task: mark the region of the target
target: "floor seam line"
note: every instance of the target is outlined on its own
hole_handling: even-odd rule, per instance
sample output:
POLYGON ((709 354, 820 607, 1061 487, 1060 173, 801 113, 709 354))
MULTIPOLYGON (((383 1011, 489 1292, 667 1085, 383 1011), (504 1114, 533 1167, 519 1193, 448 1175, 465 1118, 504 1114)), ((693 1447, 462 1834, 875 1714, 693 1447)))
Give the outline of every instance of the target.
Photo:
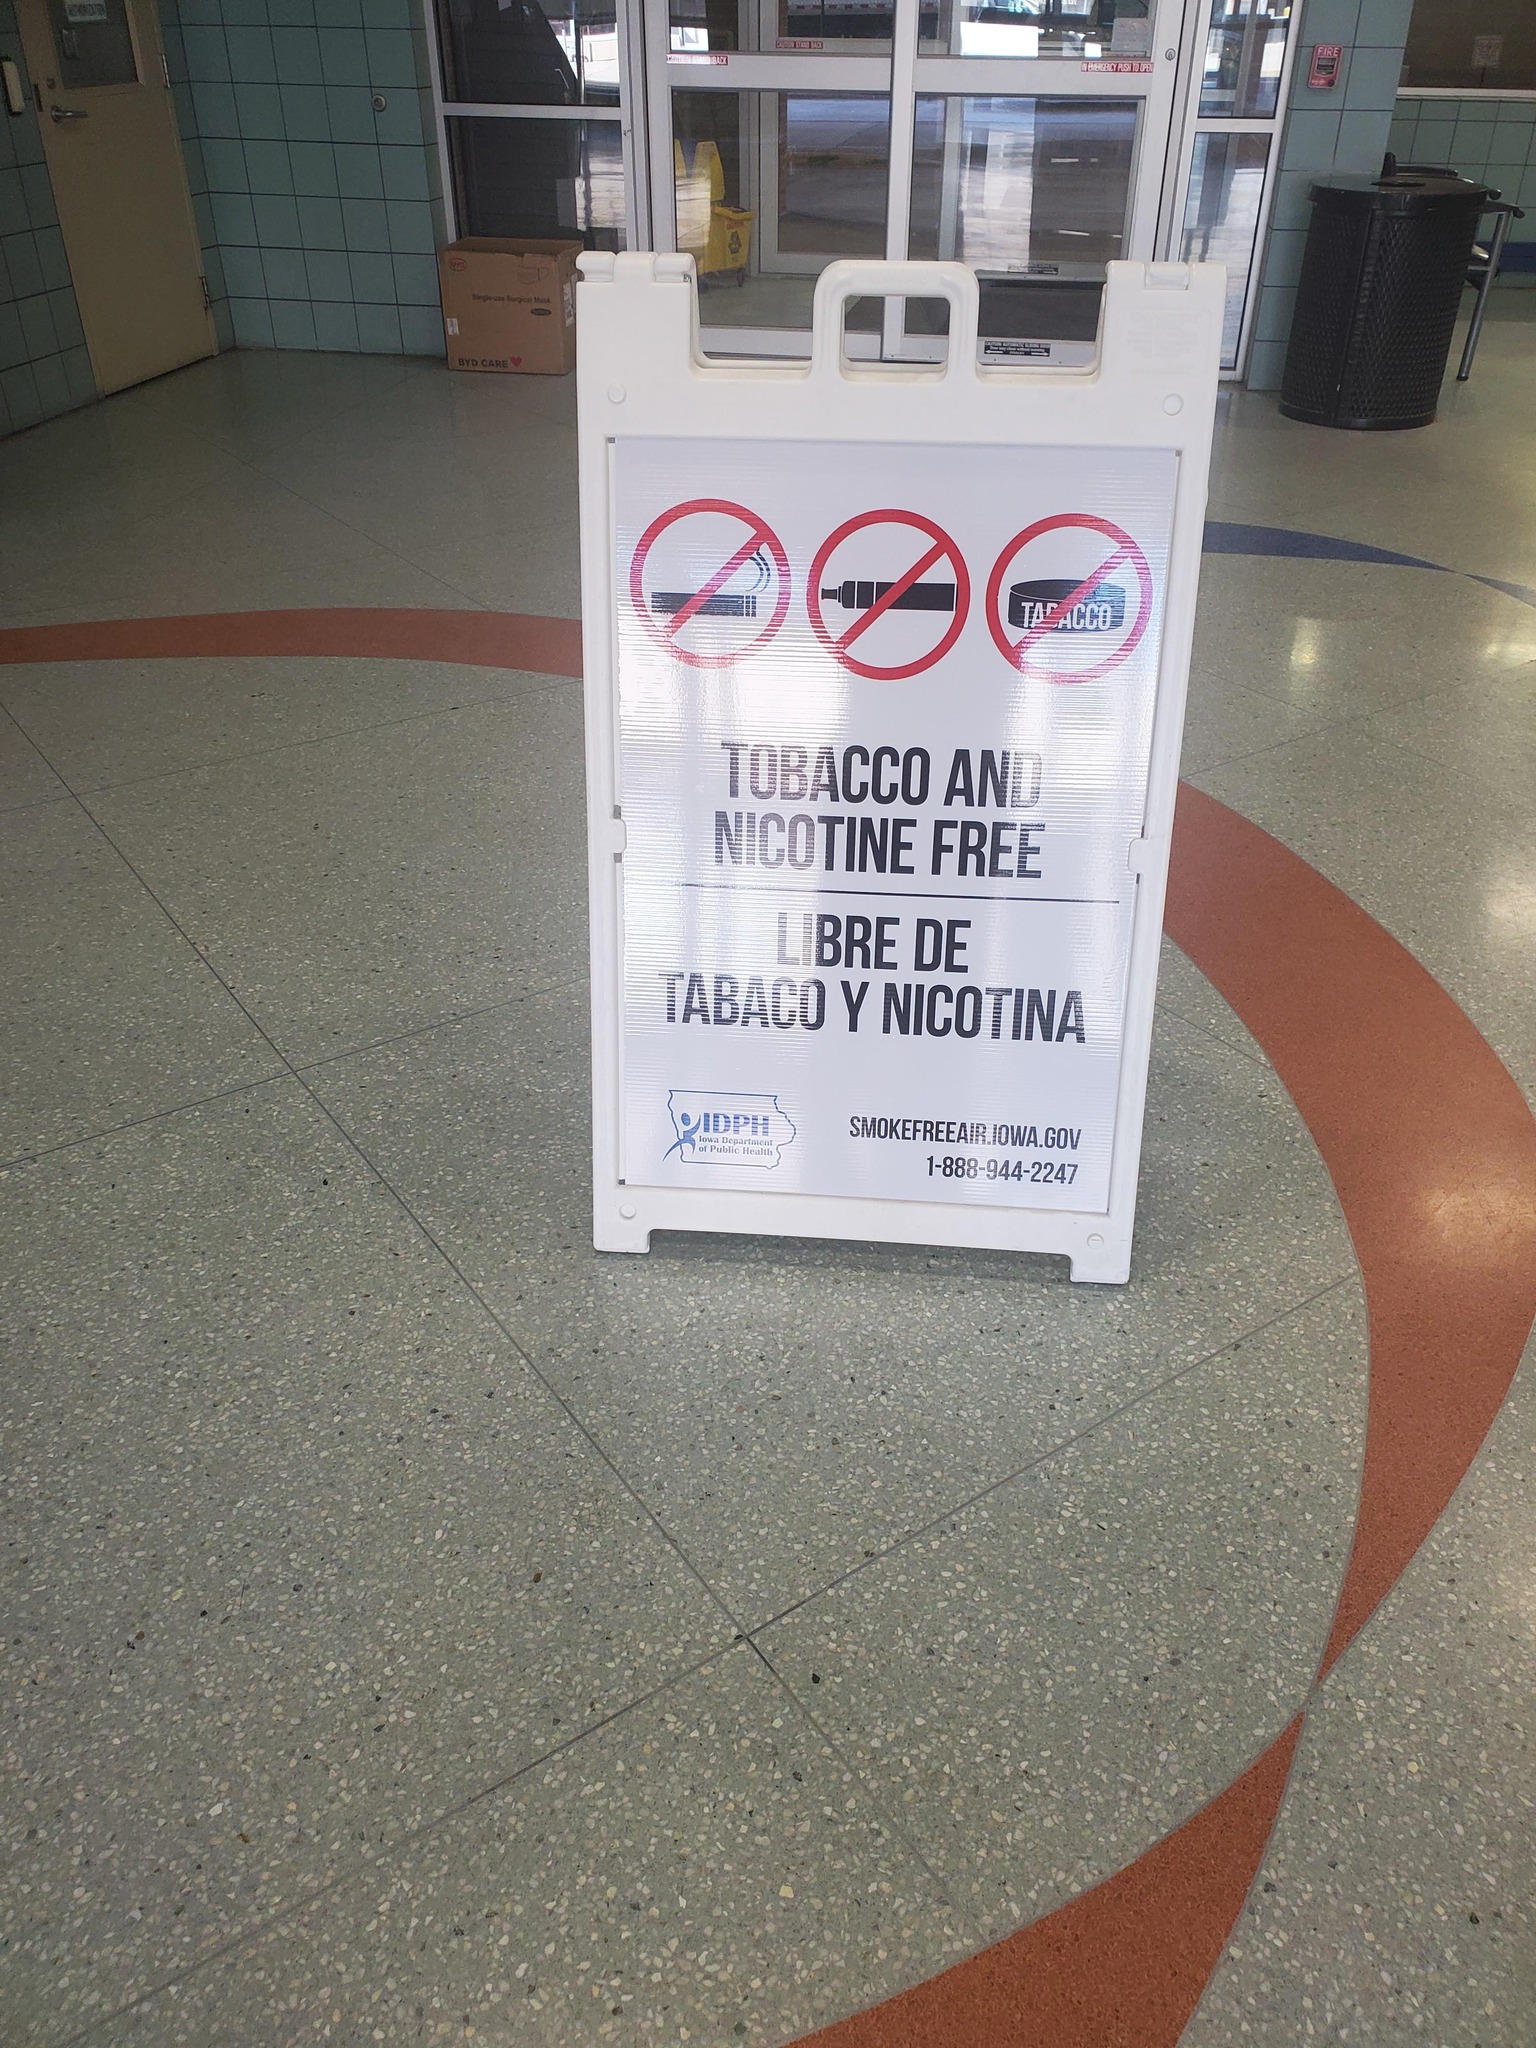
POLYGON ((1279 1077, 1272 1063, 1265 1055, 1224 1036, 1213 1027, 1179 1007, 1176 1000, 1171 998, 1158 1002, 1164 1013, 1176 1016, 1183 1023, 1228 1051, 1246 1058, 1278 1082, 1279 1077))
MULTIPOLYGON (((0 1174, 17 1171, 83 1145, 92 1144, 262 1088, 292 1080, 309 1073, 450 1028, 458 1024, 519 1007, 523 1003, 573 985, 560 979, 530 987, 518 995, 448 1015, 425 1025, 299 1066, 289 1062, 279 1070, 115 1123, 0 1160, 0 1174)), ((274 1057, 282 1058, 274 1046, 274 1057)))
POLYGON ((638 1509, 645 1520, 696 1583, 700 1585, 734 1631, 734 1640, 747 1641, 750 1636, 720 1593, 678 1543, 621 1468, 539 1366, 534 1357, 405 1196, 395 1186, 336 1112, 311 1088, 304 1074, 290 1067, 295 1079, 436 1253, 470 1297, 486 1315, 638 1509))
MULTIPOLYGON (((0 709, 35 750, 49 770, 60 779, 63 796, 49 801, 71 801, 136 880, 166 921, 191 951, 194 957, 224 991, 269 1048, 283 1069, 282 1073, 265 1075, 253 1082, 237 1084, 232 1088, 120 1125, 106 1127, 103 1131, 47 1148, 47 1152, 23 1155, 16 1161, 0 1161, 0 1171, 10 1165, 24 1163, 99 1137, 196 1106, 202 1101, 218 1100, 223 1094, 238 1094, 247 1088, 288 1077, 299 1079, 304 1072, 439 1029, 469 1017, 515 1006, 531 997, 565 986, 577 987, 577 983, 558 978, 492 1004, 452 1013, 409 1031, 326 1057, 301 1067, 288 1057, 276 1040, 240 997, 213 960, 211 951, 199 945, 90 807, 86 794, 75 789, 6 705, 0 704, 0 709)), ((381 1173, 379 1179, 390 1185, 381 1173)))
POLYGON ((7 709, 6 713, 29 740, 97 834, 132 876, 172 930, 178 935, 193 957, 225 993, 289 1074, 295 1071, 279 1047, 216 967, 208 951, 197 944, 163 898, 127 854, 81 794, 7 709))
MULTIPOLYGON (((491 614, 507 608, 489 605, 439 573, 379 539, 364 528, 257 466, 256 462, 251 461, 246 465, 264 481, 281 488, 297 500, 364 540, 384 554, 459 596, 474 609, 491 614)), ((290 446, 295 447, 308 435, 298 437, 290 446)), ((334 425, 335 421, 327 421, 325 425, 334 425)))
POLYGON ((1307 1296, 1268 1317, 1233 1333, 1228 1339, 1143 1389, 1140 1393, 1054 1444, 1047 1450, 902 1535, 871 1558, 863 1559, 821 1587, 753 1628, 750 1640, 888 1558, 1031 1472, 1038 1470, 1065 1452, 1075 1448, 1102 1429, 1125 1417, 1181 1380, 1205 1368, 1234 1347, 1260 1335, 1324 1299, 1359 1277, 1357 1269, 1342 1273, 1307 1296))
MULTIPOLYGON (((354 412, 377 401, 384 393, 410 381, 410 372, 403 372, 382 384, 367 396, 350 400, 315 423, 288 439, 274 444, 274 450, 294 447, 314 434, 338 424, 354 412)), ((198 439, 233 462, 249 468, 269 481, 276 481, 257 468, 249 454, 233 450, 196 429, 186 429, 198 439)), ((238 346, 228 353, 240 353, 238 346)))
POLYGON ((558 978, 525 987, 520 993, 491 1003, 474 1006, 448 1014, 431 1022, 310 1061, 291 1063, 294 1076, 315 1073, 328 1066, 368 1055, 451 1027, 458 1024, 518 1007, 524 1003, 575 985, 558 978))
MULTIPOLYGON (((453 592, 474 609, 482 611, 494 610, 440 575, 404 554, 273 474, 250 456, 220 449, 231 460, 267 485, 278 490, 378 550, 380 554, 427 578, 445 590, 453 592)), ((347 408, 285 445, 292 448, 314 433, 335 425, 349 413, 371 403, 378 393, 369 399, 359 400, 356 406, 347 408)), ((299 607, 303 609, 329 609, 333 607, 299 607)))
POLYGON ((68 793, 61 790, 58 794, 29 800, 0 807, 0 819, 6 819, 49 807, 69 800, 68 793))
MULTIPOLYGON (((1264 759, 1285 750, 1313 744, 1322 739, 1339 736, 1359 727, 1364 714, 1346 717, 1272 742, 1198 767, 1181 767, 1180 772, 1183 778, 1194 781, 1201 776, 1217 773, 1228 767, 1264 759)), ((1289 699, 1275 698, 1268 701, 1286 705, 1289 699)))
MULTIPOLYGON (((746 1644, 733 1643, 724 1645, 632 1699, 562 1743, 554 1745, 494 1782, 478 1789, 387 1847, 394 1850, 416 1847, 478 1805, 665 1694, 746 1644)), ((226 1941, 169 1978, 147 1988, 143 1993, 57 2043, 55 2048, 76 2048, 104 2027, 201 1972, 246 1949, 327 1898, 362 1883, 370 1872, 384 1870, 381 1859, 368 1861, 362 1868, 336 1877, 273 1912, 271 1917, 226 1941)))
POLYGON ((112 1125, 106 1126, 36 1150, 0 1160, 0 1173, 16 1172, 82 1146, 92 1144, 220 1102, 229 1100, 264 1087, 282 1084, 296 1077, 289 1071, 271 1073, 112 1125))
MULTIPOLYGON (((873 1811, 890 1835, 904 1844, 933 1884, 946 1911, 965 1928, 967 1939, 974 1937, 983 1947, 987 1938, 970 1926, 964 1908, 941 1873, 930 1861, 920 1840, 902 1816, 893 1817, 880 1796, 866 1789, 865 1794, 873 1811)), ((813 1728, 820 1739, 858 1783, 859 1774, 855 1761, 847 1755, 837 1737, 825 1727, 811 1706, 801 1698, 759 1643, 749 1637, 746 1644, 758 1657, 784 1695, 813 1728)))

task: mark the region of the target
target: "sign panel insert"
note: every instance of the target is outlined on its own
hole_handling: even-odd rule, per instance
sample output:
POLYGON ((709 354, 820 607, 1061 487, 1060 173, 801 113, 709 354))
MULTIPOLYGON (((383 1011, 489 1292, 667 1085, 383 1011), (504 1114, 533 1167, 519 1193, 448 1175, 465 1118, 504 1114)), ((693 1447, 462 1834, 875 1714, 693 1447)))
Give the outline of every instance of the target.
POLYGON ((1126 855, 1142 829, 1177 459, 1163 450, 928 447, 921 466, 925 509, 896 508, 886 488, 912 476, 905 451, 810 442, 710 444, 648 437, 614 449, 616 568, 628 568, 632 602, 618 634, 624 948, 624 1152, 627 1176, 685 1187, 786 1189, 817 1195, 1104 1211, 1109 1202, 1136 880, 1126 855), (764 554, 771 588, 793 596, 765 651, 762 620, 734 607, 764 554), (657 560, 674 534, 688 562, 666 578, 687 601, 659 608, 657 560), (704 464, 737 480, 753 514, 700 493, 704 464), (706 676, 678 670, 700 648, 675 644, 694 623, 717 635, 706 676), (986 622, 970 606, 972 566, 989 577, 986 622))

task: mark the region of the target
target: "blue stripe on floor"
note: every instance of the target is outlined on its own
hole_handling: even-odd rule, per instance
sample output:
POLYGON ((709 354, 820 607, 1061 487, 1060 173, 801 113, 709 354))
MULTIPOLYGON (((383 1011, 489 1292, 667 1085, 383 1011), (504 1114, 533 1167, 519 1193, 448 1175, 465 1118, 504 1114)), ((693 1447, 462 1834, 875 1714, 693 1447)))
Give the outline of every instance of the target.
POLYGON ((1274 557, 1316 559, 1443 570, 1446 566, 1412 556, 1345 539, 1293 529, 1211 519, 1205 526, 1204 551, 1215 554, 1241 554, 1274 557))
POLYGON ((1406 567, 1467 575, 1469 579, 1509 596, 1536 609, 1536 587, 1470 572, 1451 571, 1446 565, 1362 543, 1301 530, 1246 523, 1211 520, 1206 522, 1203 542, 1205 553, 1336 561, 1406 567))
POLYGON ((1519 583, 1486 576, 1477 575, 1470 579, 1508 595, 1527 605, 1536 608, 1536 588, 1519 583))

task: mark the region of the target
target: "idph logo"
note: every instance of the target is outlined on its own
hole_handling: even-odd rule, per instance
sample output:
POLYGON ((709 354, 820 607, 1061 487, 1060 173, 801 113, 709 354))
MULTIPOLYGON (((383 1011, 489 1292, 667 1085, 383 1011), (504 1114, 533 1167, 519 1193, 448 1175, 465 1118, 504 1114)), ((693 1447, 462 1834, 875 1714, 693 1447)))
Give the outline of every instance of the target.
MULTIPOLYGON (((1011 626, 1037 632, 1054 611, 1081 588, 1079 581, 1071 578, 1042 578, 1010 585, 1008 597, 1008 620, 1011 626)), ((1124 626, 1126 593, 1122 587, 1104 581, 1084 593, 1052 623, 1053 632, 1076 633, 1118 630, 1124 626)))
POLYGON ((796 1138, 796 1127, 778 1105, 777 1095, 766 1095, 670 1090, 667 1105, 675 1136, 664 1157, 686 1165, 743 1165, 766 1169, 777 1168, 783 1150, 796 1138))

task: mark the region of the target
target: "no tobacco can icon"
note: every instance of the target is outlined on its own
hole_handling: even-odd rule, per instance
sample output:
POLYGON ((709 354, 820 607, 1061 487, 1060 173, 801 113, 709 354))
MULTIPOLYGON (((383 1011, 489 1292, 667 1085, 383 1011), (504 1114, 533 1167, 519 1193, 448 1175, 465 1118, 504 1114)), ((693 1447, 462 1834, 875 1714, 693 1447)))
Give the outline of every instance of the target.
POLYGON ((1020 674, 1057 684, 1080 684, 1100 680, 1125 663, 1141 641, 1152 614, 1155 584, 1146 556, 1131 535, 1109 520, 1086 512, 1043 517, 1014 536, 997 558, 988 581, 986 604, 988 629, 998 650, 1020 674))

